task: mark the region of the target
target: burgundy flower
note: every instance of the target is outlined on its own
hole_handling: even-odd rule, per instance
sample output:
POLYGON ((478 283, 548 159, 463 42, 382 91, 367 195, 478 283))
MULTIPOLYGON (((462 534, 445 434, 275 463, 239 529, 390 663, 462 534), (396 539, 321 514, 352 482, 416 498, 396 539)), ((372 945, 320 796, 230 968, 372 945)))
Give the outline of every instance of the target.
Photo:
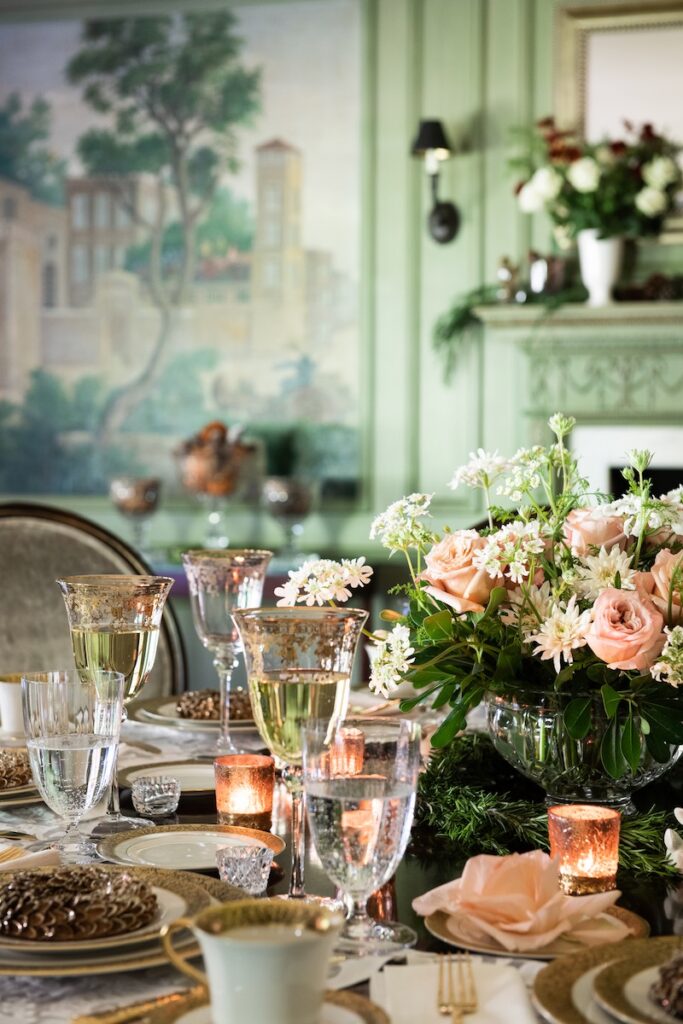
POLYGON ((624 141, 620 140, 616 140, 612 142, 611 141, 610 146, 611 152, 616 156, 621 156, 625 153, 627 149, 627 145, 624 141))
POLYGON ((514 189, 514 195, 518 195, 526 183, 526 180, 521 179, 515 184, 514 189))
POLYGON ((651 123, 645 123, 642 127, 640 136, 642 141, 654 141, 660 137, 654 131, 653 127, 651 123))

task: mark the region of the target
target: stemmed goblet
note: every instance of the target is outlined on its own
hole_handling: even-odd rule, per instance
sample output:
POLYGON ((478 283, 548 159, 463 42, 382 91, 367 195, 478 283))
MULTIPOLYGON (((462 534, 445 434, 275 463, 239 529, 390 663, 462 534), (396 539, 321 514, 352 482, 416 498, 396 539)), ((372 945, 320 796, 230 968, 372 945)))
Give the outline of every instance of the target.
MULTIPOLYGON (((76 668, 84 682, 96 671, 116 671, 124 675, 123 718, 126 717, 125 705, 138 695, 153 668, 158 644, 160 626, 166 599, 174 581, 168 577, 132 575, 81 575, 57 580, 65 601, 76 668)), ((146 820, 124 816, 120 813, 118 780, 115 770, 106 818, 96 828, 97 835, 105 835, 151 824, 146 820)))
POLYGON ((182 553, 182 559, 189 586, 193 619, 196 631, 201 642, 213 655, 213 663, 219 678, 220 700, 220 734, 216 750, 220 754, 239 753, 230 735, 230 701, 231 681, 241 647, 240 638, 231 614, 237 608, 252 608, 260 605, 266 573, 273 552, 254 549, 224 549, 212 550, 198 549, 182 553))
POLYGON ((314 844, 324 870, 343 892, 349 915, 338 944, 340 950, 353 955, 388 954, 413 944, 417 937, 412 929, 395 922, 375 922, 369 917, 366 905, 370 895, 390 879, 406 849, 413 818, 420 758, 420 725, 411 721, 382 721, 370 719, 347 719, 343 724, 331 727, 328 721, 314 722, 303 730, 304 786, 308 818, 314 844), (348 749, 351 736, 354 749, 348 749))
POLYGON ((41 796, 50 809, 66 821, 66 833, 54 842, 34 844, 30 849, 56 848, 71 862, 87 861, 97 856, 95 846, 84 838, 79 829, 79 824, 84 815, 99 803, 110 785, 114 776, 123 704, 124 678, 120 672, 94 672, 90 675, 61 672, 40 673, 22 679, 22 702, 27 747, 32 774, 41 796))
POLYGON ((278 763, 292 799, 292 872, 288 896, 292 899, 305 897, 304 878, 305 807, 302 780, 302 728, 313 719, 326 724, 331 731, 344 719, 348 705, 351 673, 358 641, 368 613, 358 609, 278 607, 235 611, 234 618, 244 646, 252 708, 259 733, 278 763))

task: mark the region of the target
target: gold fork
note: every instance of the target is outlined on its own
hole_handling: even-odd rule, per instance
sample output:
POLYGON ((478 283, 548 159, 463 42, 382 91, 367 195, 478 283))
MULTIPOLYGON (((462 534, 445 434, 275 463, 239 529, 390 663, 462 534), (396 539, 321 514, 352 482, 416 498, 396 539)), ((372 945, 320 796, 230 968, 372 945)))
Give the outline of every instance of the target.
POLYGON ((13 846, 0 850, 0 863, 2 863, 16 859, 24 855, 25 852, 23 848, 13 846))
POLYGON ((439 1013, 444 1016, 451 1016, 452 1024, 462 1024, 462 1014, 456 1006, 454 999, 454 985, 452 955, 449 953, 439 958, 437 1004, 439 1013))
POLYGON ((452 1024, 463 1024, 464 1015, 476 1012, 478 1006, 478 1002, 471 960, 469 953, 456 955, 457 978, 453 975, 453 956, 449 954, 439 958, 439 965, 437 1006, 440 1014, 444 1016, 450 1015, 452 1024))
POLYGON ((457 958, 458 974, 458 984, 459 996, 456 1003, 464 1015, 476 1012, 478 1005, 478 1001, 474 976, 471 958, 468 951, 463 954, 459 954, 457 958))

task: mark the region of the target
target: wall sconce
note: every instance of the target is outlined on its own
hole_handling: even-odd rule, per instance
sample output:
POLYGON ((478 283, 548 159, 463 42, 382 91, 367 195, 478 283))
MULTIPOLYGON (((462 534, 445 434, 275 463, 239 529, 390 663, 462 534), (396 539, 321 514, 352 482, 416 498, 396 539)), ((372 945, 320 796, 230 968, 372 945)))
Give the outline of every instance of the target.
POLYGON ((421 120, 411 151, 414 156, 424 157, 426 172, 430 179, 433 204, 427 219, 428 229, 433 239, 442 244, 452 241, 457 234, 460 226, 460 214, 453 203, 439 200, 438 195, 439 163, 450 157, 452 151, 441 121, 437 120, 421 120))

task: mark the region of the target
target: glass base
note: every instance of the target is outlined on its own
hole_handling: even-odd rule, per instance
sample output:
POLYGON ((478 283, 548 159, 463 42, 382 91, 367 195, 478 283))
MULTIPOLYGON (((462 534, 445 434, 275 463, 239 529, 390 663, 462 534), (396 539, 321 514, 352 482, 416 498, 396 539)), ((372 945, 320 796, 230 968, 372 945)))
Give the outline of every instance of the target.
POLYGON ((305 893, 300 896, 293 896, 288 893, 276 894, 273 898, 320 906, 332 910, 345 912, 346 908, 342 900, 334 897, 326 897, 305 893))
POLYGON ((155 822, 149 819, 137 817, 133 818, 120 814, 114 815, 107 815, 99 820, 90 832, 90 836, 95 839, 136 829, 147 828, 154 826, 155 822))
POLYGON ((417 941, 417 933, 407 926, 396 922, 373 922, 369 924, 365 921, 357 923, 349 920, 335 945, 335 951, 344 954, 347 958, 371 955, 387 956, 400 953, 405 949, 414 946, 417 941))
POLYGON ((59 853, 63 861, 68 864, 90 864, 94 862, 101 862, 95 844, 84 837, 81 842, 75 841, 71 842, 39 841, 26 845, 25 850, 29 853, 35 853, 53 850, 59 853))

